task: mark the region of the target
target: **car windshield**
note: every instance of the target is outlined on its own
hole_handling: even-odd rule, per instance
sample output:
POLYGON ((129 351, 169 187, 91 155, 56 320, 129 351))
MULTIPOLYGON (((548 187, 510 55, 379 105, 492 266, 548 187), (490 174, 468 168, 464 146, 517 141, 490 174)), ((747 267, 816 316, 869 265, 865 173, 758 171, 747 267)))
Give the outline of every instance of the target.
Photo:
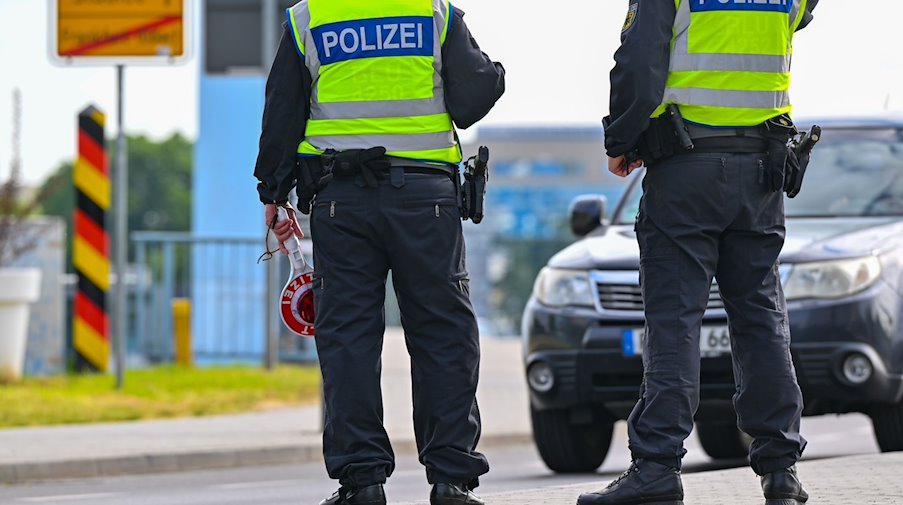
MULTIPOLYGON (((785 209, 787 217, 845 217, 903 215, 903 131, 891 128, 825 129, 821 140, 815 149, 807 171, 801 193, 794 199, 785 199, 785 209)), ((615 220, 617 224, 632 224, 637 214, 642 191, 640 184, 634 184, 624 196, 624 204, 615 220)))

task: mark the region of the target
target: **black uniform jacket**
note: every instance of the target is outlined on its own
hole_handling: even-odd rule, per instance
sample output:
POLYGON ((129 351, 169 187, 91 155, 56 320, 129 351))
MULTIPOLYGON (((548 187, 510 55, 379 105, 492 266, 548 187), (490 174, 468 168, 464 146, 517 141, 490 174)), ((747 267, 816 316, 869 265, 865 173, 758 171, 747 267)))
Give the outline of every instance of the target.
MULTIPOLYGON (((670 58, 670 46, 676 13, 675 2, 668 0, 630 0, 630 14, 621 35, 621 45, 615 54, 615 65, 610 75, 611 88, 610 111, 611 123, 605 133, 605 145, 609 156, 614 157, 624 155, 632 149, 649 124, 650 116, 661 103, 667 80, 670 58)), ((805 28, 813 18, 812 13, 819 0, 810 0, 798 29, 805 28)))
MULTIPOLYGON (((295 169, 297 158, 297 147, 304 137, 306 123, 309 118, 312 76, 297 53, 291 32, 285 28, 266 85, 266 97, 258 157, 254 174, 259 181, 258 190, 261 201, 265 203, 284 202, 295 183, 295 169)), ((465 129, 473 125, 488 113, 505 90, 505 70, 501 64, 490 60, 480 49, 464 22, 464 12, 454 7, 453 19, 442 49, 443 67, 446 107, 457 127, 465 129)))

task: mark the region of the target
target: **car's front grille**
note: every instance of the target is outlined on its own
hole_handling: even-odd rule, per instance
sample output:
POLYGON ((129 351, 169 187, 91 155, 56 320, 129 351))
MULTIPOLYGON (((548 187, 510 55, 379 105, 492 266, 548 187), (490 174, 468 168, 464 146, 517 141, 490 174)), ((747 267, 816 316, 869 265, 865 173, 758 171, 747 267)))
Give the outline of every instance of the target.
POLYGON ((800 353, 798 364, 804 377, 809 385, 822 385, 831 383, 831 369, 830 362, 832 354, 829 350, 824 352, 814 352, 800 353))
MULTIPOLYGON (((617 284, 610 284, 602 282, 596 282, 596 287, 599 301, 602 308, 606 310, 637 311, 642 311, 644 307, 643 302, 641 289, 639 285, 617 284)), ((717 284, 713 283, 710 289, 708 304, 708 309, 719 309, 723 308, 723 304, 717 284)))
POLYGON ((634 310, 638 311, 643 310, 643 300, 640 286, 621 285, 597 284, 598 295, 601 306, 605 309, 610 310, 634 310))

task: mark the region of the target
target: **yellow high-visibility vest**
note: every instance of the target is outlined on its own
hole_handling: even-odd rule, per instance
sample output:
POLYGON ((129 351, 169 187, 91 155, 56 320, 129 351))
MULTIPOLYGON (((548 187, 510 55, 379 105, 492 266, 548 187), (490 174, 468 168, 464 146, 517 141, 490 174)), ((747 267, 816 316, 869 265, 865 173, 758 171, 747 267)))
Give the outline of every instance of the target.
POLYGON ((793 36, 803 17, 808 0, 675 0, 677 13, 674 24, 668 77, 662 105, 651 116, 659 117, 669 104, 677 104, 686 120, 704 125, 748 127, 758 125, 776 116, 792 112, 789 91, 793 36))
POLYGON ((298 149, 300 155, 320 155, 327 149, 344 150, 385 146, 388 155, 431 163, 460 163, 462 156, 452 120, 445 106, 441 51, 453 16, 449 0, 304 0, 287 10, 289 24, 298 50, 313 79, 310 115, 303 140, 298 149))

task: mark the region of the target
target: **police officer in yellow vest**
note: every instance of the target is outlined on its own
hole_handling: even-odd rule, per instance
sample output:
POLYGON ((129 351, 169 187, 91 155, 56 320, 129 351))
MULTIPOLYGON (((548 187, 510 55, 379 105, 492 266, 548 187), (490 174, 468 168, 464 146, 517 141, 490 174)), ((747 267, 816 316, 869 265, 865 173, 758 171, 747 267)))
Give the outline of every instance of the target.
POLYGON ((602 490, 579 496, 578 505, 682 504, 684 495, 679 473, 684 441, 692 429, 699 398, 700 364, 700 327, 714 277, 718 282, 729 321, 736 386, 734 401, 738 427, 752 437, 750 464, 760 477, 767 505, 800 505, 809 499, 794 470, 806 443, 799 431, 803 402, 790 355, 787 313, 776 261, 784 242, 783 175, 791 157, 786 147, 791 106, 788 94, 793 35, 810 22, 817 0, 631 0, 611 78, 610 116, 605 120, 609 171, 624 177, 645 162, 644 192, 636 224, 646 321, 646 339, 643 350, 644 378, 640 399, 628 419, 629 445, 633 461, 629 470, 602 490))
MULTIPOLYGON (((477 326, 470 300, 455 179, 462 154, 454 126, 468 128, 487 114, 504 91, 504 69, 481 52, 464 22, 463 12, 444 0, 304 0, 287 10, 287 26, 268 79, 259 156, 255 171, 268 225, 295 185, 301 212, 310 213, 315 272, 316 343, 323 377, 325 403, 324 458, 328 472, 342 487, 322 505, 385 505, 384 483, 394 470, 394 455, 384 427, 380 378, 386 280, 391 270, 412 363, 414 424, 420 460, 432 485, 431 505, 475 505, 483 503, 472 491, 489 468, 486 458, 475 450, 480 436, 480 416, 475 397, 480 353, 477 326)), ((283 221, 274 227, 280 244, 300 230, 295 222, 283 221)))

